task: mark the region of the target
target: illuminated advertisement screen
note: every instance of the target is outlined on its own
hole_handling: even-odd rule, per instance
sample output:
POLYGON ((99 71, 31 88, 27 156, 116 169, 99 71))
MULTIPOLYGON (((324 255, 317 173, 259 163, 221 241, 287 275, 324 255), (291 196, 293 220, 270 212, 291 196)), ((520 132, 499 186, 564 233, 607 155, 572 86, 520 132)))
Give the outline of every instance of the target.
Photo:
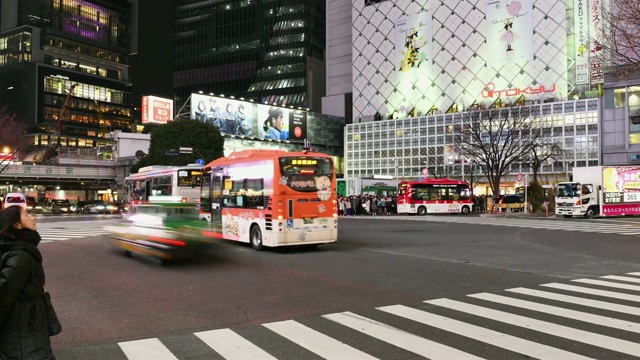
POLYGON ((173 100, 169 99, 152 96, 143 96, 142 101, 142 123, 158 123, 163 124, 173 120, 173 100))
POLYGON ((250 102, 198 94, 191 94, 191 118, 204 122, 210 123, 218 128, 222 134, 231 135, 240 135, 259 139, 302 142, 307 136, 307 116, 306 112, 282 107, 258 104, 250 102))
POLYGON ((635 215, 640 214, 640 167, 603 167, 603 215, 607 216, 624 215, 635 215))

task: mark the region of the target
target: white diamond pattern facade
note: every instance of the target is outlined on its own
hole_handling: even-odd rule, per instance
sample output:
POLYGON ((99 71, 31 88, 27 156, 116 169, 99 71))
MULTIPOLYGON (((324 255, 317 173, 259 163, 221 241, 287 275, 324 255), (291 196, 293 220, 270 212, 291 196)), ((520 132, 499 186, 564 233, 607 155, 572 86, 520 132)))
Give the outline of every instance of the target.
POLYGON ((568 58, 567 4, 563 1, 547 0, 537 0, 532 3, 533 39, 533 61, 517 61, 493 67, 487 64, 487 53, 495 50, 487 47, 487 36, 500 36, 493 33, 487 34, 488 28, 485 16, 487 0, 469 0, 455 1, 437 0, 421 1, 402 0, 383 2, 368 6, 362 1, 354 1, 352 10, 353 36, 353 118, 364 120, 378 112, 383 115, 399 111, 409 111, 415 108, 424 115, 435 109, 443 111, 455 104, 466 110, 474 103, 488 105, 496 99, 482 96, 488 84, 494 82, 496 89, 518 89, 543 86, 547 89, 555 87, 555 91, 525 95, 528 101, 543 101, 564 100, 574 86, 567 69, 572 69, 572 60, 568 58), (434 59, 428 59, 428 69, 400 85, 396 72, 394 36, 394 21, 402 17, 428 12, 433 16, 432 35, 432 45, 434 59))

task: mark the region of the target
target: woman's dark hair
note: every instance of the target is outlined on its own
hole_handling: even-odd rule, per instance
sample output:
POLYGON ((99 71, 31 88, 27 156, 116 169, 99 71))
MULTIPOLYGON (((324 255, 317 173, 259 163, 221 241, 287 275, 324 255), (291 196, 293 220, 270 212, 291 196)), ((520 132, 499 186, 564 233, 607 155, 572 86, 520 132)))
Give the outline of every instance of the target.
POLYGON ((283 116, 283 110, 279 108, 275 107, 271 107, 268 112, 268 118, 264 121, 263 126, 264 131, 268 131, 269 128, 273 126, 272 118, 278 118, 282 116, 283 116))
POLYGON ((0 211, 0 235, 8 235, 14 237, 18 237, 20 230, 13 226, 21 221, 21 214, 22 208, 19 206, 10 206, 0 211))

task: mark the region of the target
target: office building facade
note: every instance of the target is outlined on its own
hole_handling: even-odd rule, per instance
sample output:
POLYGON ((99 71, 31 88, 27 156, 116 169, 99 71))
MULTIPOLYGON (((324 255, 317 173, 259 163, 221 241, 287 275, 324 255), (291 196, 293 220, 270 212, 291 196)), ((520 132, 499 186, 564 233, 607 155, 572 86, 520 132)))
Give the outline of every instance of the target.
POLYGON ((127 0, 106 1, 96 0, 3 0, 0 18, 0 106, 6 106, 27 124, 36 150, 30 154, 21 154, 21 160, 37 162, 42 150, 56 143, 61 148, 84 148, 107 147, 113 142, 105 137, 110 132, 116 130, 131 131, 132 124, 128 58, 130 42, 130 10, 127 0))
MULTIPOLYGON (((550 0, 531 0, 459 1, 430 0, 370 1, 354 1, 352 14, 353 60, 353 125, 347 125, 345 133, 346 177, 368 177, 379 174, 418 179, 426 166, 430 174, 462 176, 460 165, 448 164, 444 155, 445 149, 454 145, 449 129, 462 121, 469 112, 508 107, 525 107, 534 114, 533 119, 552 131, 552 141, 563 148, 563 156, 542 166, 542 180, 550 183, 568 178, 573 167, 603 164, 603 148, 629 147, 629 132, 635 131, 625 119, 620 114, 617 125, 602 123, 605 82, 603 49, 596 44, 601 40, 603 2, 595 0, 554 1, 550 0)), ((531 172, 527 165, 518 163, 510 167, 511 175, 504 178, 504 184, 515 185, 517 174, 531 172)), ((614 93, 629 92, 634 88, 608 90, 611 94, 608 104, 614 107, 614 93)), ((618 101, 620 107, 629 106, 626 101, 618 101)))
POLYGON ((207 94, 230 96, 281 106, 293 106, 320 112, 322 97, 325 91, 325 0, 296 0, 274 1, 266 0, 208 1, 175 0, 174 5, 174 20, 173 57, 174 89, 177 107, 187 102, 190 94, 201 91, 207 94))

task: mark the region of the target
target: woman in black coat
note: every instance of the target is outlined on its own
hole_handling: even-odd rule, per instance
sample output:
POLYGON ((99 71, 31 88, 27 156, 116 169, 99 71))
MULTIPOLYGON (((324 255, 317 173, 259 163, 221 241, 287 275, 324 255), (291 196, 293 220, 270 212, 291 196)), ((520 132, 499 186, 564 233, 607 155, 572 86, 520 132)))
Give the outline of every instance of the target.
POLYGON ((21 206, 12 206, 0 211, 0 360, 56 360, 51 347, 44 297, 45 274, 42 265, 42 257, 37 247, 41 238, 37 231, 35 220, 21 206))

